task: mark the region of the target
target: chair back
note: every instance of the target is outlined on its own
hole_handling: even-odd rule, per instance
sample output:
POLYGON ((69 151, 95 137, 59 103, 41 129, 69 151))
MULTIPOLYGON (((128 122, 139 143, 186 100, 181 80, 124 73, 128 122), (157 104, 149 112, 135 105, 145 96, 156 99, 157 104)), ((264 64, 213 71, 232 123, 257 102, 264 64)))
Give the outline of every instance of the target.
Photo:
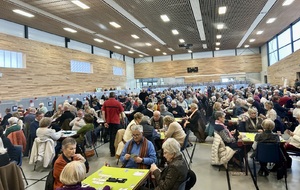
POLYGON ((119 144, 122 140, 125 133, 125 129, 119 129, 117 132, 114 144, 115 148, 117 149, 117 148, 119 144))
POLYGON ((24 148, 20 145, 16 145, 14 146, 16 153, 17 157, 18 155, 17 165, 21 167, 22 165, 22 150, 24 148))
POLYGON ((89 147, 90 147, 96 143, 97 139, 97 137, 95 133, 94 134, 94 130, 89 130, 91 131, 87 131, 85 135, 85 142, 86 140, 85 144, 89 147))
POLYGON ((17 130, 19 131, 15 131, 11 133, 6 137, 9 138, 12 144, 15 145, 22 145, 22 150, 24 153, 26 146, 26 142, 27 144, 26 139, 24 133, 22 130, 17 130))
POLYGON ((178 190, 185 190, 186 188, 186 184, 190 179, 191 178, 187 178, 184 182, 182 182, 178 188, 178 190))
POLYGON ((186 132, 186 136, 184 140, 184 142, 181 148, 181 151, 185 150, 186 147, 187 149, 189 136, 190 134, 190 130, 187 130, 186 132))
POLYGON ((21 172, 19 168, 15 163, 11 162, 11 163, 5 166, 0 167, 0 189, 14 190, 18 189, 19 190, 23 190, 25 189, 23 181, 21 174, 21 172))
POLYGON ((268 162, 276 163, 282 161, 281 159, 281 155, 279 143, 258 143, 257 146, 256 153, 256 157, 255 157, 257 161, 263 162, 267 163, 268 162))
POLYGON ((243 122, 243 121, 239 123, 238 127, 238 131, 241 132, 246 132, 246 122, 243 122))
POLYGON ((54 186, 53 188, 54 184, 54 182, 53 169, 48 173, 47 179, 46 177, 45 190, 53 190, 54 186))
POLYGON ((195 173, 193 173, 195 172, 189 169, 188 172, 187 177, 188 179, 185 185, 185 190, 189 190, 193 188, 192 187, 196 184, 197 178, 195 173))

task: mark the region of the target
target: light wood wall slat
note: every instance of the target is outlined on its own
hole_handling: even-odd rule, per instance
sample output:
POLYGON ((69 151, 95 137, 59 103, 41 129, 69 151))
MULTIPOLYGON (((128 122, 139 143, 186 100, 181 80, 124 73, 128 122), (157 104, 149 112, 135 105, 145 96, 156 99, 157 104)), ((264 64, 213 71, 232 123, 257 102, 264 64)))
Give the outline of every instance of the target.
POLYGON ((126 83, 126 74, 123 76, 117 76, 113 75, 113 66, 120 67, 126 72, 126 63, 118 60, 99 56, 74 50, 34 41, 3 34, 0 33, 0 49, 21 52, 26 56, 26 68, 20 69, 0 68, 0 72, 4 74, 0 79, 1 85, 0 96, 0 100, 17 100, 21 98, 33 97, 79 93, 86 91, 91 92, 95 90, 95 88, 114 88, 118 86, 125 89, 126 83), (93 73, 89 74, 79 73, 72 73, 70 70, 70 60, 77 60, 85 62, 90 62, 93 66, 93 73))

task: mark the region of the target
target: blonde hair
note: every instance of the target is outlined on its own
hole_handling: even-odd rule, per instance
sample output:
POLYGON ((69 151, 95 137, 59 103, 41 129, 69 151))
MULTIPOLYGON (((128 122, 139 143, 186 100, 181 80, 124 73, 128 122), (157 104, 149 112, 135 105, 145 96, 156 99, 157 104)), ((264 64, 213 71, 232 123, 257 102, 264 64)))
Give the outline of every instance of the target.
POLYGON ((74 185, 80 182, 84 179, 85 179, 86 175, 86 168, 83 162, 79 161, 72 161, 65 166, 60 175, 60 181, 65 185, 74 185))
POLYGON ((273 122, 271 119, 266 119, 262 122, 262 126, 264 130, 273 130, 275 126, 274 120, 273 122))
POLYGON ((43 128, 46 127, 50 126, 52 121, 52 119, 48 117, 46 117, 42 118, 39 122, 39 127, 43 128))
POLYGON ((168 115, 163 118, 163 123, 168 126, 175 121, 175 118, 171 116, 168 116, 168 115))
POLYGON ((257 113, 257 110, 253 108, 249 108, 248 111, 248 113, 249 115, 253 113, 257 113))
POLYGON ((222 107, 222 104, 219 102, 215 102, 213 106, 213 110, 218 111, 220 111, 222 107))

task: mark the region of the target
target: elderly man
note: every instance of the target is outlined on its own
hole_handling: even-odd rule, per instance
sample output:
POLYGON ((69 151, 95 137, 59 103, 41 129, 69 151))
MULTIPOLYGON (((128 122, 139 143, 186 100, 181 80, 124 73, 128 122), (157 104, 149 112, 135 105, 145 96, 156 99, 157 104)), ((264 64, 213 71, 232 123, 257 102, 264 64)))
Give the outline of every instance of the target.
POLYGON ((172 113, 176 119, 177 118, 183 117, 185 116, 185 112, 181 106, 178 106, 176 101, 174 100, 172 100, 171 103, 171 107, 169 107, 168 111, 172 113))
POLYGON ((150 121, 152 126, 156 129, 162 129, 163 127, 163 118, 160 113, 159 111, 154 111, 153 114, 153 116, 150 121))
POLYGON ((73 131, 77 131, 81 129, 85 124, 86 126, 86 124, 83 118, 84 117, 84 113, 82 109, 79 109, 77 112, 77 117, 72 120, 69 124, 72 128, 73 131))
POLYGON ((167 112, 167 107, 163 104, 161 104, 160 107, 160 112, 162 116, 167 116, 168 115, 174 117, 172 113, 168 111, 167 112))
POLYGON ((139 125, 135 125, 133 126, 132 127, 132 140, 131 140, 126 143, 124 148, 121 154, 120 160, 123 162, 123 166, 127 168, 136 168, 143 169, 150 168, 150 165, 156 162, 156 153, 153 144, 143 136, 143 126, 139 125))
POLYGON ((183 98, 181 95, 178 99, 178 106, 181 106, 184 110, 188 110, 189 109, 187 103, 183 98))
POLYGON ((153 115, 153 110, 154 104, 151 102, 150 101, 147 105, 147 108, 142 111, 143 114, 151 118, 153 115))
POLYGON ((44 114, 48 112, 47 106, 46 108, 44 105, 44 103, 40 103, 39 106, 38 111, 43 113, 44 114))
POLYGON ((63 108, 63 112, 61 116, 56 120, 59 124, 59 125, 62 129, 67 130, 69 128, 69 124, 75 117, 75 115, 71 113, 70 108, 70 104, 66 103, 64 103, 63 108))

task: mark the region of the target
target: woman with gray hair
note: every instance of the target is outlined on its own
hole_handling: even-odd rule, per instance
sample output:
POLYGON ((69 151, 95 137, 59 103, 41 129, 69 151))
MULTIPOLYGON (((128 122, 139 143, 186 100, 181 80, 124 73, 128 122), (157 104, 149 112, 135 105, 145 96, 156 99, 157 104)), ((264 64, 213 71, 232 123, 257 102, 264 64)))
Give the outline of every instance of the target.
POLYGON ((186 135, 183 129, 180 124, 176 121, 175 122, 175 118, 170 116, 165 116, 163 120, 165 125, 167 126, 167 129, 165 133, 165 138, 175 138, 180 144, 182 146, 184 142, 186 135))
POLYGON ((9 126, 7 128, 5 134, 6 138, 10 133, 21 130, 21 126, 18 125, 18 120, 20 120, 16 117, 12 117, 8 119, 9 126))
POLYGON ((247 132, 263 132, 261 124, 262 124, 263 120, 262 118, 258 117, 258 114, 256 109, 254 108, 249 108, 248 111, 249 117, 245 122, 246 133, 247 132))
POLYGON ((155 177, 155 179, 157 186, 154 190, 167 189, 169 190, 174 189, 178 189, 181 183, 185 181, 187 177, 188 169, 186 164, 182 156, 180 149, 180 145, 176 139, 172 138, 168 138, 163 144, 162 146, 163 150, 163 154, 166 159, 168 164, 167 167, 162 170, 164 171, 160 171, 156 165, 152 163, 150 170, 153 174, 155 177))

